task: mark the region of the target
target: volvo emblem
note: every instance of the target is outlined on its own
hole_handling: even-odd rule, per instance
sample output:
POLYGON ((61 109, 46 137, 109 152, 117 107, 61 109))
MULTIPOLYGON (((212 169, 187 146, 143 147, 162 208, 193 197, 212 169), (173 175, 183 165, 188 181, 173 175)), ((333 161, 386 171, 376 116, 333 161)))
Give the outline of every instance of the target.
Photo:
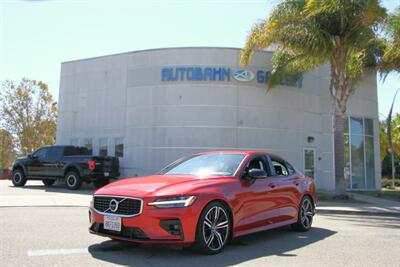
POLYGON ((245 69, 237 69, 235 73, 234 74, 234 78, 239 81, 244 82, 248 82, 253 80, 255 76, 253 72, 249 70, 245 69))
POLYGON ((110 211, 115 212, 119 209, 118 208, 119 203, 116 199, 112 199, 109 204, 109 207, 110 211))

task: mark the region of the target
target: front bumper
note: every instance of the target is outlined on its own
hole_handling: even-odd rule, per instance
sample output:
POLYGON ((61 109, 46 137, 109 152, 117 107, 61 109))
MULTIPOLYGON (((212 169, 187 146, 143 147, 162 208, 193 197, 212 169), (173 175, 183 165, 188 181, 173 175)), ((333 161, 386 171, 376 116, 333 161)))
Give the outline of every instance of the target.
POLYGON ((95 234, 112 238, 142 243, 163 243, 188 244, 195 241, 195 235, 198 218, 201 210, 198 203, 194 203, 191 207, 181 208, 162 209, 147 205, 148 202, 144 201, 142 213, 132 217, 121 217, 122 226, 121 233, 103 229, 104 217, 91 207, 89 211, 89 217, 90 223, 89 232, 95 234))

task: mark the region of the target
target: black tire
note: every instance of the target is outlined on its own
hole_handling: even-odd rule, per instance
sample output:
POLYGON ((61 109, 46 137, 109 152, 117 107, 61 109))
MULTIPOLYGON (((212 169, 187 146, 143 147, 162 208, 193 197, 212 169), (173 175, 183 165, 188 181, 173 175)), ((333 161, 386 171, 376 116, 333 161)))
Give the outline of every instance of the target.
POLYGON ((80 188, 82 184, 82 180, 78 172, 74 171, 69 171, 65 176, 66 187, 71 190, 76 190, 80 188))
POLYGON ((211 202, 204 208, 199 218, 196 230, 196 239, 192 249, 202 254, 212 255, 220 253, 223 249, 228 241, 231 231, 231 225, 232 225, 228 210, 222 203, 218 202, 211 202))
POLYGON ((43 179, 42 181, 45 186, 47 187, 52 186, 55 182, 55 180, 53 179, 43 179))
POLYGON ((311 229, 313 220, 314 212, 314 206, 312 200, 309 196, 305 196, 301 201, 299 207, 298 216, 298 220, 296 223, 292 224, 292 228, 297 231, 304 232, 308 231, 311 229))
POLYGON ((101 180, 97 180, 93 182, 94 185, 96 189, 98 189, 108 184, 109 183, 109 179, 99 179, 101 180))
POLYGON ((26 177, 22 169, 17 169, 13 171, 12 176, 12 181, 13 185, 17 187, 21 187, 25 185, 27 181, 26 177))

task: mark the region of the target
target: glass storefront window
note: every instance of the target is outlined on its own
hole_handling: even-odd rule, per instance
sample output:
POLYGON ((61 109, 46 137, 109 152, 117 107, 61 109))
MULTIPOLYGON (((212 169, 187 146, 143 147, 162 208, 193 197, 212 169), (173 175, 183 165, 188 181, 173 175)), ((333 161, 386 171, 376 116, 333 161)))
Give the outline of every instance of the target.
POLYGON ((360 135, 351 135, 350 139, 351 141, 351 167, 352 181, 351 183, 352 189, 361 189, 365 188, 365 182, 364 175, 365 177, 364 167, 365 169, 364 162, 364 136, 360 135))
POLYGON ((374 149, 373 126, 373 119, 348 117, 345 122, 344 151, 345 156, 344 161, 345 165, 344 170, 344 174, 347 186, 350 189, 375 189, 375 164, 374 149))
POLYGON ((106 138, 100 138, 99 141, 99 156, 107 156, 108 154, 108 139, 106 138))
POLYGON ((363 125, 363 119, 361 118, 357 118, 351 117, 350 120, 350 131, 352 135, 362 135, 364 134, 363 125))
POLYGON ((123 138, 119 137, 120 138, 115 138, 115 157, 123 157, 124 151, 124 149, 123 138))
POLYGON ((83 146, 87 148, 89 150, 90 154, 93 154, 93 139, 91 138, 86 138, 85 137, 83 146))
POLYGON ((367 119, 363 120, 365 121, 365 135, 373 136, 373 120, 371 119, 367 119))
POLYGON ((375 189, 375 169, 374 158, 375 160, 374 153, 374 142, 373 137, 367 136, 365 138, 365 146, 366 166, 366 179, 367 189, 375 189))

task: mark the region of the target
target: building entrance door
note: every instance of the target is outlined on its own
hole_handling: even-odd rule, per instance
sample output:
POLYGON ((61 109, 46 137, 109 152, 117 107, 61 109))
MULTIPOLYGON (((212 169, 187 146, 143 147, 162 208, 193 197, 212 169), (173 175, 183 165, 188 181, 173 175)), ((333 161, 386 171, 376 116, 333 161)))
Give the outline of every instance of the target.
POLYGON ((304 158, 303 165, 304 163, 303 168, 304 174, 312 178, 315 178, 315 148, 304 148, 303 151, 303 160, 304 158))

